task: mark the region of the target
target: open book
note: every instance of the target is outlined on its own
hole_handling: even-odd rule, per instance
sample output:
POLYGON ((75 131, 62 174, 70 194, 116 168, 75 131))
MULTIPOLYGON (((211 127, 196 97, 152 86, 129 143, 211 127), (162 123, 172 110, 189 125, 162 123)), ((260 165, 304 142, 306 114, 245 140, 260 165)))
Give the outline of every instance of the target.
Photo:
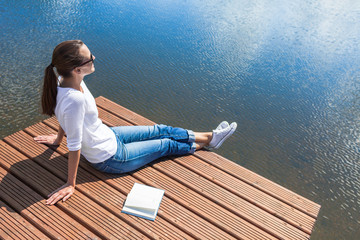
POLYGON ((133 187, 127 197, 123 207, 122 212, 154 221, 161 203, 162 198, 164 194, 165 190, 159 189, 141 184, 135 183, 133 187))

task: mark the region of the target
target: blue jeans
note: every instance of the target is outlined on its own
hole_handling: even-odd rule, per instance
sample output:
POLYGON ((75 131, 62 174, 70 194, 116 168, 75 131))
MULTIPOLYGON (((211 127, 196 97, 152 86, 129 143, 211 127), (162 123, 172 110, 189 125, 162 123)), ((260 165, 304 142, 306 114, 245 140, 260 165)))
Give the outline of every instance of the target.
POLYGON ((141 167, 163 156, 176 155, 183 155, 195 152, 195 136, 193 131, 164 125, 155 125, 153 126, 128 126, 112 127, 111 129, 115 134, 117 141, 117 151, 115 155, 103 162, 93 164, 94 167, 100 171, 110 173, 123 173, 132 171, 141 167))

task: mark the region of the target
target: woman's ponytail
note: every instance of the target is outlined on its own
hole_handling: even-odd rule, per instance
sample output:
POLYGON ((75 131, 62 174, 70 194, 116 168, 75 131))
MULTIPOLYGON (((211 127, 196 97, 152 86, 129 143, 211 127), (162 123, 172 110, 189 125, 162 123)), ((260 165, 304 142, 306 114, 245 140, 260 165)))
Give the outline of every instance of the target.
POLYGON ((42 109, 42 113, 53 117, 55 111, 57 94, 58 78, 54 71, 54 67, 56 67, 56 70, 59 75, 66 78, 71 76, 71 71, 82 63, 84 59, 84 57, 80 55, 79 50, 83 43, 81 40, 72 40, 68 41, 65 41, 56 46, 53 52, 52 61, 50 65, 46 67, 44 75, 43 84, 43 88, 41 101, 42 109))
POLYGON ((54 71, 53 66, 51 63, 45 70, 43 86, 42 99, 42 113, 50 116, 54 115, 55 105, 56 107, 57 86, 57 78, 54 71))

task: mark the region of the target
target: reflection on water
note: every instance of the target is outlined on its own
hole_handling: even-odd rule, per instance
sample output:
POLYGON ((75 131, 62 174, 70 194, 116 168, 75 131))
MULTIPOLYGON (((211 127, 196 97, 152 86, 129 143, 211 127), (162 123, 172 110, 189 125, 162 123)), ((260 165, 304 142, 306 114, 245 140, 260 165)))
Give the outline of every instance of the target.
POLYGON ((69 39, 82 39, 96 56, 96 72, 86 78, 88 86, 95 97, 102 95, 157 122, 180 126, 197 130, 209 130, 222 120, 237 121, 239 128, 235 135, 219 149, 218 153, 322 205, 312 239, 353 239, 360 234, 360 171, 359 167, 360 137, 360 73, 359 69, 360 3, 356 1, 283 1, 245 1, 237 0, 219 1, 215 0, 201 1, 103 1, 17 1, 16 5, 4 1, 0 3, 1 15, 0 105, 1 138, 45 118, 39 114, 39 97, 44 67, 50 63, 52 50, 57 43, 69 39))

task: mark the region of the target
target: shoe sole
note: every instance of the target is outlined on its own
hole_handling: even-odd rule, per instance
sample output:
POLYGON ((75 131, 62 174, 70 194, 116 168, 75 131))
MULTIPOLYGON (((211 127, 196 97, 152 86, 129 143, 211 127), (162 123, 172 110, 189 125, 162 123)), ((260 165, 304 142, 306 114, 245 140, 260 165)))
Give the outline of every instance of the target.
POLYGON ((228 137, 230 137, 235 131, 237 127, 237 126, 236 122, 235 124, 232 124, 235 126, 230 129, 232 130, 227 133, 229 134, 227 134, 221 139, 217 145, 212 148, 217 149, 218 149, 228 137))

